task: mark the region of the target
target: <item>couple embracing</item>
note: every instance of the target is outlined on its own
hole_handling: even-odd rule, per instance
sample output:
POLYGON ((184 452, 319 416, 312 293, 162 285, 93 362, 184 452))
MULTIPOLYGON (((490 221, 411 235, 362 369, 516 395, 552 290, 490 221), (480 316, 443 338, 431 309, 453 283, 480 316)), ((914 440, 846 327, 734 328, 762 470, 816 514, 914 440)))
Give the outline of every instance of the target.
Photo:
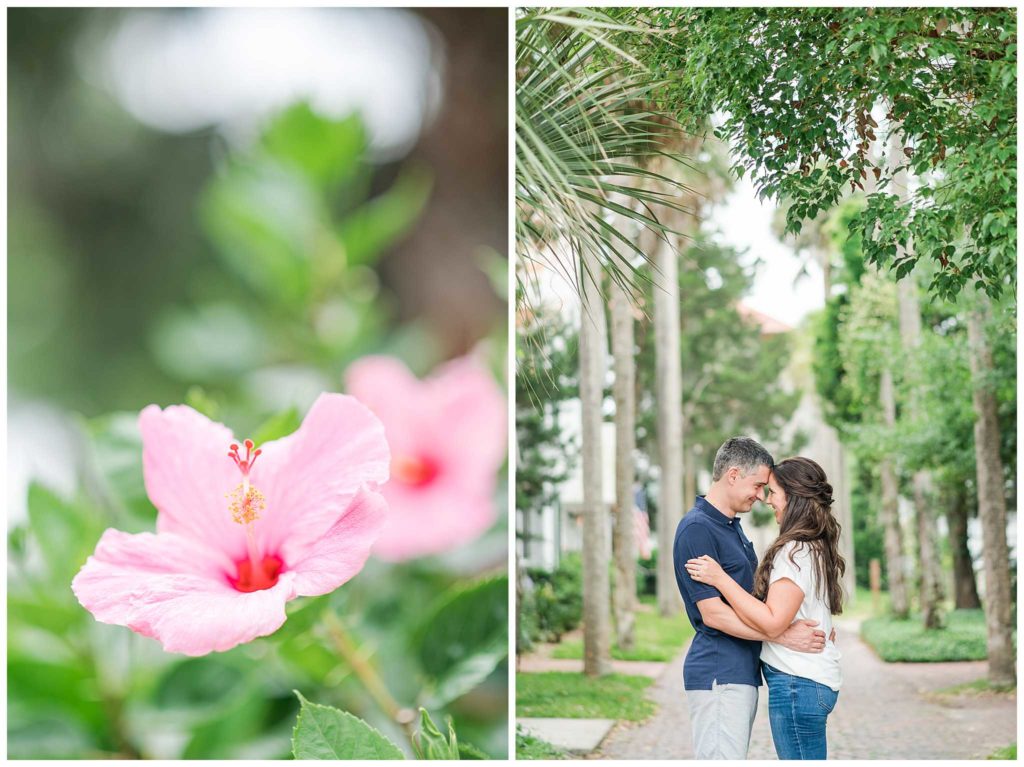
POLYGON ((842 679, 831 616, 842 611, 841 577, 846 567, 838 547, 840 528, 831 510, 832 488, 819 464, 805 457, 790 458, 776 465, 765 448, 752 439, 737 436, 724 443, 715 456, 711 486, 679 523, 674 540, 675 577, 690 621, 696 632, 685 660, 684 679, 697 759, 746 759, 763 674, 768 687, 769 718, 776 751, 779 759, 826 759, 826 719, 835 706, 842 679), (760 563, 738 519, 762 498, 773 510, 780 529, 778 538, 769 546, 760 563))

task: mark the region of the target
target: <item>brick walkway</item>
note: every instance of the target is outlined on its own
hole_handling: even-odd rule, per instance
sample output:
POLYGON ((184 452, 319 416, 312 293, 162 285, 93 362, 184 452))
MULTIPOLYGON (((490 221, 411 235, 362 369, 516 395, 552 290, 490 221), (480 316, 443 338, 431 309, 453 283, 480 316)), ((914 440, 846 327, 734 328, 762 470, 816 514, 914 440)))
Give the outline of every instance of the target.
MULTIPOLYGON (((934 691, 986 676, 985 662, 922 664, 884 664, 858 637, 857 623, 838 622, 839 646, 843 654, 844 685, 828 726, 829 758, 840 759, 978 759, 1016 740, 1016 695, 938 696, 934 691)), ((670 664, 648 693, 659 706, 657 715, 642 723, 619 722, 589 759, 668 759, 693 758, 689 720, 682 683, 683 653, 670 664)), ((768 722, 766 687, 762 687, 748 758, 776 760, 768 722)))

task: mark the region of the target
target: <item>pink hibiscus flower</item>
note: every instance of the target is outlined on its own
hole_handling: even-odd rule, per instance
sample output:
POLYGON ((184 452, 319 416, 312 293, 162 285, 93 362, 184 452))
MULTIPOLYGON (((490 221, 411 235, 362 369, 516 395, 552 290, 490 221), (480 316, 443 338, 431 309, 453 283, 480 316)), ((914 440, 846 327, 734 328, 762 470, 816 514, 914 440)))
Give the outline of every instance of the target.
POLYGON ((381 422, 354 398, 338 394, 321 394, 296 433, 257 448, 247 439, 242 449, 228 428, 185 406, 147 407, 140 413, 144 479, 149 497, 158 510, 157 533, 129 534, 108 528, 71 585, 79 602, 101 622, 122 625, 161 642, 165 650, 194 656, 227 649, 275 631, 285 622, 285 603, 298 596, 316 596, 332 591, 361 571, 386 519, 387 505, 374 486, 387 481, 390 457, 381 422))
POLYGON ((488 370, 476 359, 467 356, 444 364, 421 382, 398 359, 374 356, 363 358, 349 367, 346 374, 347 391, 369 406, 383 422, 392 452, 391 481, 382 489, 391 513, 373 552, 385 560, 396 561, 451 550, 481 535, 496 519, 494 500, 498 472, 507 453, 507 412, 505 394, 488 370))

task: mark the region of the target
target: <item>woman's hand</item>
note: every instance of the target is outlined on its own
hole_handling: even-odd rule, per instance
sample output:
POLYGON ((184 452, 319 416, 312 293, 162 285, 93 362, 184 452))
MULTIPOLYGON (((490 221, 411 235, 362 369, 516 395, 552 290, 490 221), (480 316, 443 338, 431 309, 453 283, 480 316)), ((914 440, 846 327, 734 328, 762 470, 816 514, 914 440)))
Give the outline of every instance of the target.
POLYGON ((720 565, 714 559, 707 555, 704 555, 698 558, 688 560, 685 567, 691 578, 699 582, 708 584, 717 587, 726 576, 720 565))

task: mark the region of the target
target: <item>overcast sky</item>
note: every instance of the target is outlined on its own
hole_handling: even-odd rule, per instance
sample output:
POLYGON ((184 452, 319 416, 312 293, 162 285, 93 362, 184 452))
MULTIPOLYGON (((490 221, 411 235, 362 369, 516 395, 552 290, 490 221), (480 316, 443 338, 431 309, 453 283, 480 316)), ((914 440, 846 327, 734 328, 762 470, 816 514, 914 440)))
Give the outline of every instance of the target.
POLYGON ((772 231, 771 223, 776 207, 770 200, 760 203, 748 178, 736 182, 732 191, 723 203, 715 206, 708 222, 709 227, 721 231, 714 239, 739 249, 747 249, 746 258, 751 262, 759 256, 764 263, 759 267, 752 290, 745 300, 748 305, 791 326, 797 326, 808 313, 824 306, 821 269, 814 263, 807 265, 808 274, 798 280, 797 276, 804 264, 804 259, 778 240, 772 231))

